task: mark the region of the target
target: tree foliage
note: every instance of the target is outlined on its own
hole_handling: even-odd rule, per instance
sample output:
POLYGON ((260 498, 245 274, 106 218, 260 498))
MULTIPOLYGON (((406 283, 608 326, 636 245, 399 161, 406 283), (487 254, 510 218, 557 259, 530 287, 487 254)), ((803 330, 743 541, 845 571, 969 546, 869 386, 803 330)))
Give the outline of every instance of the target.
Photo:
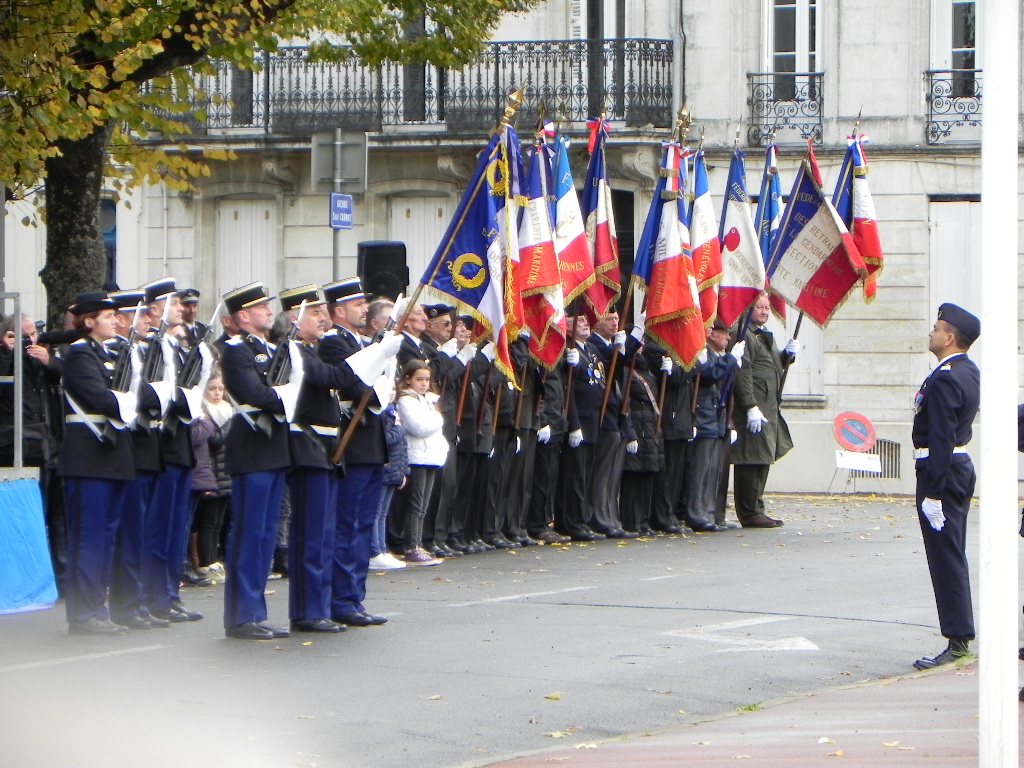
POLYGON ((188 186, 188 177, 205 172, 203 164, 174 149, 141 151, 134 139, 158 132, 166 136, 187 134, 190 130, 181 117, 191 109, 186 98, 193 85, 192 75, 215 57, 245 68, 254 68, 258 50, 275 50, 280 41, 306 40, 312 57, 333 58, 355 55, 371 65, 386 60, 460 66, 477 55, 504 13, 527 11, 540 0, 245 0, 0 0, 0 182, 14 189, 30 189, 44 180, 46 160, 102 126, 113 127, 108 149, 114 162, 142 177, 159 178, 175 186, 188 186))

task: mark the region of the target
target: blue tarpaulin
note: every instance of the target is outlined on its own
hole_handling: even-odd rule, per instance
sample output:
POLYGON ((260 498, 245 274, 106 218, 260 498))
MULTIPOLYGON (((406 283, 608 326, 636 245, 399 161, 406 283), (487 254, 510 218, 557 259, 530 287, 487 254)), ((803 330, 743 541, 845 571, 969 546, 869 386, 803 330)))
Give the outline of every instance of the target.
POLYGON ((58 597, 48 548, 39 483, 35 480, 24 479, 0 483, 0 614, 12 613, 51 608, 58 597))

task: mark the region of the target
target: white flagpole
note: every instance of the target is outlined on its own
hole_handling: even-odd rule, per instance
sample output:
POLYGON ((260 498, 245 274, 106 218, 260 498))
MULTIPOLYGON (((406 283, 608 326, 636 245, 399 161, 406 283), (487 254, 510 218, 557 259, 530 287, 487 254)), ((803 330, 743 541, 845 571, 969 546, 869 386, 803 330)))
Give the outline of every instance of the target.
POLYGON ((981 244, 977 252, 981 263, 981 341, 989 366, 981 374, 980 575, 979 667, 979 767, 1015 768, 1019 765, 1017 679, 1017 626, 1021 616, 1018 592, 1018 541, 1017 452, 1011 428, 1017 397, 1018 302, 1016 277, 1018 269, 1018 147, 1018 50, 1019 10, 1016 0, 982 0, 981 9, 984 110, 982 120, 981 185, 981 244))

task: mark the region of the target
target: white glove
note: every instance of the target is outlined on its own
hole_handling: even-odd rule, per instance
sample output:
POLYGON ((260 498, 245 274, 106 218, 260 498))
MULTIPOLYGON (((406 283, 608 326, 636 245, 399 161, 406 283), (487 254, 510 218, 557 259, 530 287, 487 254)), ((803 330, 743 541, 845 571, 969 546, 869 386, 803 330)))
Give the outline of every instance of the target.
POLYGON ((538 443, 547 444, 550 439, 551 435, 551 429, 549 425, 545 425, 537 431, 537 439, 538 443))
POLYGON ((494 342, 488 342, 480 351, 487 359, 488 361, 493 363, 496 358, 497 351, 494 342))
POLYGON ((180 417, 184 423, 192 424, 202 417, 202 405, 205 386, 201 387, 198 385, 190 389, 182 388, 181 390, 190 414, 190 419, 186 421, 184 417, 180 417))
POLYGON ((697 355, 697 361, 702 365, 707 364, 708 356, 708 351, 706 347, 702 347, 699 351, 697 355))
POLYGON ((630 333, 630 334, 638 343, 643 344, 644 340, 645 328, 641 325, 634 325, 630 333))
POLYGON ((288 383, 301 387, 304 371, 304 365, 303 356, 299 344, 294 341, 289 341, 289 355, 291 366, 288 383))
POLYGON ((697 427, 695 426, 694 425, 693 430, 692 439, 696 439, 697 435, 697 427))
POLYGON ((205 382, 209 380, 215 362, 215 358, 207 343, 201 343, 199 347, 199 354, 201 358, 200 381, 204 382, 203 386, 205 387, 205 382))
MULTIPOLYGON (((163 338, 161 344, 164 365, 163 366, 163 380, 175 384, 177 379, 174 358, 176 354, 170 334, 166 334, 163 338)), ((177 397, 176 386, 171 392, 171 399, 176 401, 177 397)))
POLYGON ((747 429, 752 433, 761 433, 763 424, 767 424, 768 421, 757 406, 753 406, 747 413, 747 429))
POLYGON ((137 409, 137 398, 135 394, 131 392, 119 392, 115 391, 111 393, 116 397, 121 421, 127 426, 132 426, 135 422, 138 416, 137 409))
POLYGON ((521 451, 521 440, 520 436, 516 435, 516 444, 515 453, 518 455, 521 451))
POLYGON ((730 444, 735 444, 738 439, 738 432, 734 429, 730 429, 729 432, 730 444))
POLYGON ((639 447, 639 442, 636 440, 632 440, 626 444, 626 452, 633 455, 637 454, 639 447))
POLYGON ((661 370, 667 373, 671 373, 673 368, 673 361, 671 357, 667 356, 663 356, 661 364, 661 370))
POLYGON ((626 335, 625 331, 618 331, 614 334, 613 341, 614 345, 620 349, 620 350, 624 350, 625 347, 626 335))
POLYGON ((410 299, 404 296, 404 294, 399 294, 389 316, 392 322, 397 323, 398 319, 404 315, 410 303, 410 299))
POLYGON ((458 352, 458 340, 453 336, 450 340, 439 346, 439 350, 450 358, 454 358, 458 352))
POLYGON ((285 420, 289 422, 293 420, 299 394, 299 388, 295 385, 289 382, 288 384, 277 386, 272 388, 277 396, 281 400, 285 413, 285 420))
POLYGON ((571 448, 576 448, 583 442, 583 434, 581 428, 568 433, 568 443, 571 448))
POLYGON ((740 366, 742 366, 742 361, 745 350, 746 340, 742 340, 735 344, 730 352, 740 366))
POLYGON ((465 365, 469 365, 477 354, 477 348, 475 344, 467 343, 458 351, 457 356, 465 365))
POLYGON ((925 497, 922 502, 921 510, 934 530, 941 531, 944 525, 945 519, 942 507, 942 501, 925 497))
POLYGON ((167 411, 171 402, 173 392, 177 389, 174 383, 166 381, 157 381, 149 384, 150 388, 154 391, 159 401, 161 418, 167 411))
POLYGON ((141 348, 136 344, 131 350, 130 364, 131 368, 131 373, 129 391, 137 394, 141 384, 142 374, 144 364, 141 355, 141 348))
POLYGON ((784 351, 790 355, 793 356, 797 355, 801 347, 801 343, 796 339, 794 338, 789 340, 785 347, 784 351))
POLYGON ((525 339, 529 340, 532 335, 530 328, 527 326, 522 327, 519 332, 519 337, 525 339))
POLYGON ((388 358, 396 355, 401 347, 403 339, 403 335, 390 332, 383 336, 379 343, 383 352, 388 358))
POLYGON ((578 348, 574 347, 567 350, 565 360, 567 365, 575 367, 579 364, 580 356, 578 348))

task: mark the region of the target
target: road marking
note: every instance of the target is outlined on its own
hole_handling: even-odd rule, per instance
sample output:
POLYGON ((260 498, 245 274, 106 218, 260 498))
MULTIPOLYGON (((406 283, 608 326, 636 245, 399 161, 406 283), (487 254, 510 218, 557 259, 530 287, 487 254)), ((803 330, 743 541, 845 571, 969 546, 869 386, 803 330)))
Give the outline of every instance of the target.
POLYGON ((448 607, 467 607, 491 603, 512 601, 529 598, 555 595, 594 589, 596 587, 590 586, 582 586, 559 590, 511 595, 461 603, 448 604, 448 607))
POLYGON ((792 620, 793 617, 759 617, 750 619, 699 626, 683 630, 674 630, 662 633, 669 636, 702 640, 709 642, 726 644, 734 647, 722 649, 718 652, 819 650, 818 646, 806 638, 798 636, 782 638, 775 640, 761 640, 745 635, 727 634, 729 630, 733 630, 772 623, 780 621, 792 620))
POLYGON ((160 650, 171 647, 167 645, 154 645, 136 648, 116 650, 106 652, 80 655, 71 657, 12 665, 0 667, 0 673, 25 670, 91 660, 110 658, 123 655, 160 650))
POLYGON ((678 574, 670 574, 672 575, 667 575, 655 577, 652 577, 641 579, 642 582, 646 582, 677 578, 678 574))

